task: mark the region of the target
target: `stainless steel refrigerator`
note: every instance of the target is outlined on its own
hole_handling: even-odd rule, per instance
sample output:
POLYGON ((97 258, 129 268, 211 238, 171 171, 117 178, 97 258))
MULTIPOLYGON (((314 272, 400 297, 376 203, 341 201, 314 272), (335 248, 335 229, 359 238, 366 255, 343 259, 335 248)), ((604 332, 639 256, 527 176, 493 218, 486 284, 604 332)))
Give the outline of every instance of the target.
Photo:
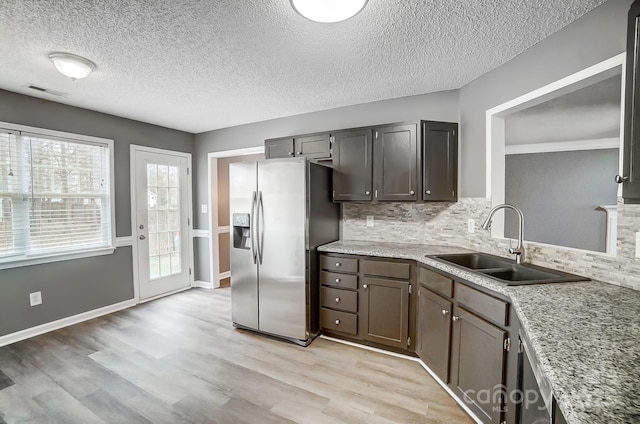
POLYGON ((304 158, 290 158, 247 162, 231 163, 229 169, 231 236, 230 246, 232 319, 235 326, 284 338, 302 345, 310 343, 319 333, 319 276, 317 246, 339 239, 339 206, 331 201, 332 169, 309 161, 304 158))

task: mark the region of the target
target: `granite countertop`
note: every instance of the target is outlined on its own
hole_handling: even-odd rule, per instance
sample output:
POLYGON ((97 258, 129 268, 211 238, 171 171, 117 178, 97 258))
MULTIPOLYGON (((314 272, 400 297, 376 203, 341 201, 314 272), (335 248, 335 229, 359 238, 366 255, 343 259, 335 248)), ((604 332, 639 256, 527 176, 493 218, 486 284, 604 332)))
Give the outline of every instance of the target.
POLYGON ((473 272, 466 271, 426 255, 471 252, 467 249, 444 246, 397 243, 367 242, 342 240, 319 247, 318 251, 337 253, 409 259, 449 273, 509 297, 544 373, 569 424, 624 423, 640 423, 640 292, 634 290, 596 281, 531 285, 527 286, 508 286, 473 272))

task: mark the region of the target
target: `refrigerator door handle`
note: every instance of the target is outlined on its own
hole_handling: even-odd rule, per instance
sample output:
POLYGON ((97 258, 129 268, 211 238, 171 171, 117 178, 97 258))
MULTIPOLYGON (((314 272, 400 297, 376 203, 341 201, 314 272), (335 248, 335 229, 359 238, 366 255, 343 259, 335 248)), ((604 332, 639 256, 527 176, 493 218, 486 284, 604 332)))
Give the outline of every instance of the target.
POLYGON ((264 235, 264 211, 262 191, 259 191, 258 194, 258 228, 259 236, 257 244, 258 246, 258 252, 259 264, 262 264, 263 257, 264 235))
POLYGON ((253 259, 253 263, 256 264, 257 262, 257 255, 258 255, 256 247, 256 240, 254 236, 258 234, 255 231, 257 207, 257 192, 253 190, 252 199, 250 219, 250 232, 249 236, 251 240, 251 250, 253 259))

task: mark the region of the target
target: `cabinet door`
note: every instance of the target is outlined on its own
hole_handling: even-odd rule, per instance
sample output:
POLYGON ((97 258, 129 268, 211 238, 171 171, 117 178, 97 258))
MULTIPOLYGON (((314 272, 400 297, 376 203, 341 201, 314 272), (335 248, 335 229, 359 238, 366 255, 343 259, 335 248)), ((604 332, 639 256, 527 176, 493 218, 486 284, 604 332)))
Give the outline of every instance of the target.
POLYGON ((422 199, 426 201, 457 201, 457 185, 458 163, 457 152, 458 148, 457 137, 457 124, 453 123, 433 122, 423 122, 422 134, 423 168, 423 188, 422 199))
POLYGON ((265 159, 277 158, 294 157, 294 138, 281 138, 277 139, 265 140, 265 159))
POLYGON ((333 173, 334 201, 364 201, 372 199, 372 149, 371 130, 365 129, 363 130, 344 131, 333 134, 334 139, 333 154, 333 173))
POLYGON ((325 159, 330 158, 330 134, 321 134, 319 135, 315 135, 300 137, 296 137, 294 141, 295 151, 295 156, 304 156, 310 159, 325 159))
POLYGON ((634 1, 628 14, 626 71, 625 98, 625 114, 623 176, 627 179, 623 183, 623 197, 626 203, 640 203, 640 156, 640 49, 640 1, 634 1))
POLYGON ((443 382, 448 383, 449 371, 450 341, 451 339, 451 319, 452 303, 444 298, 436 294, 425 288, 421 287, 418 292, 419 300, 418 313, 416 353, 425 363, 443 382))
POLYGON ((374 187, 377 200, 400 201, 406 201, 417 200, 417 176, 418 168, 417 133, 415 124, 381 127, 374 130, 374 187))
POLYGON ((482 417, 485 423, 499 423, 501 418, 503 401, 500 391, 504 382, 504 364, 505 356, 504 343, 506 335, 505 331, 479 318, 462 308, 456 307, 453 314, 451 369, 451 385, 456 393, 470 408, 478 417, 482 417))
POLYGON ((369 278, 364 278, 359 297, 359 306, 362 337, 367 340, 395 347, 407 349, 408 343, 409 293, 409 282, 369 278))

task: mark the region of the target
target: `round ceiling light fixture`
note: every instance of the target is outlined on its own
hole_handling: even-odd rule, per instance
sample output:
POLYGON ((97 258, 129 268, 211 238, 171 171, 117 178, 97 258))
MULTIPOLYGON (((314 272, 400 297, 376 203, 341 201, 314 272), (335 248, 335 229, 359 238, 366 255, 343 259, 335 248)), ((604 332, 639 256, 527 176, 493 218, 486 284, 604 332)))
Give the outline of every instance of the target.
POLYGON ((73 80, 84 78, 88 76, 92 71, 96 69, 96 65, 88 59, 74 54, 58 52, 49 54, 49 58, 53 63, 59 72, 73 80))
POLYGON ((313 21, 323 23, 331 23, 343 21, 354 16, 362 10, 366 4, 368 0, 290 0, 292 7, 302 16, 313 21))

